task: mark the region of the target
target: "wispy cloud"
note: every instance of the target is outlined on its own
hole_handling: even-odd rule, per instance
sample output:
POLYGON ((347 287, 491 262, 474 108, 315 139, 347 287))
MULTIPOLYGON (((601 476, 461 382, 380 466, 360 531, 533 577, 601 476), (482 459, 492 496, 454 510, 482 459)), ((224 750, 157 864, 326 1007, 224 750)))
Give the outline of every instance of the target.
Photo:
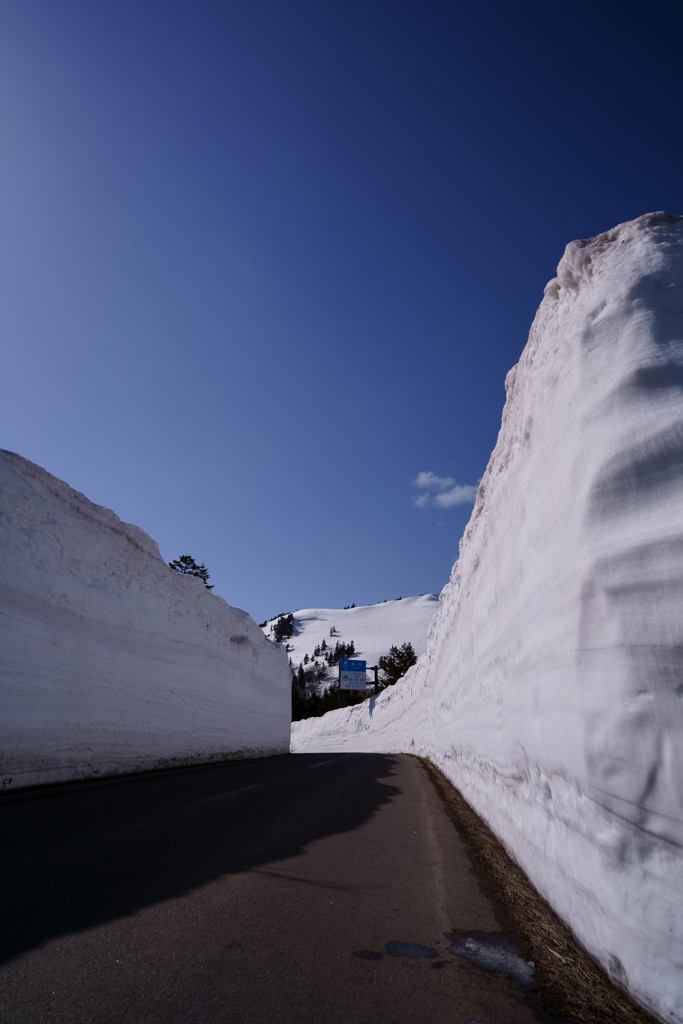
POLYGON ((434 498, 434 504, 442 508, 448 508, 463 504, 474 502, 478 489, 478 485, 457 485, 446 491, 438 494, 434 498))
POLYGON ((432 491, 443 491, 455 484, 455 480, 450 477, 440 477, 430 471, 425 472, 420 472, 416 478, 412 482, 413 485, 421 489, 432 491))
POLYGON ((412 481, 412 485, 423 491, 413 499, 414 505, 421 508, 434 506, 445 509, 473 502, 477 493, 478 485, 458 485, 452 477, 440 477, 430 471, 423 471, 412 481))

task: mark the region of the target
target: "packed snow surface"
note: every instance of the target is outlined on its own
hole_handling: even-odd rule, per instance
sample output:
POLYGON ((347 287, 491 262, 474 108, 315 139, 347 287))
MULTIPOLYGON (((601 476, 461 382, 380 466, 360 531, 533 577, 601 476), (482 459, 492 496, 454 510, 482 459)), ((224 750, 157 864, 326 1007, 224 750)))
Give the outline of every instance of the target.
MULTIPOLYGON (((438 595, 426 594, 421 596, 394 600, 372 605, 341 609, 308 608, 294 612, 294 635, 287 640, 291 661, 298 666, 307 654, 311 660, 316 647, 324 641, 332 650, 337 642, 346 644, 353 640, 355 648, 354 658, 365 660, 368 666, 376 665, 380 656, 388 653, 391 646, 399 647, 405 643, 411 643, 418 656, 426 651, 429 625, 438 607, 438 595)), ((263 628, 266 635, 270 634, 277 617, 265 623, 263 628)), ((368 673, 368 680, 374 678, 373 673, 368 673)), ((322 665, 322 656, 316 660, 322 665)), ((336 666, 331 673, 336 676, 336 666)))
POLYGON ((138 527, 128 524, 21 456, 0 449, 0 541, 3 571, 0 583, 0 735, 2 743, 1 775, 4 788, 137 771, 172 765, 288 752, 291 714, 290 673, 284 648, 267 640, 251 617, 206 589, 199 578, 177 574, 164 563, 155 542, 138 527))
POLYGON ((442 593, 426 653, 397 685, 359 706, 293 725, 293 751, 353 750, 408 751, 432 757, 492 827, 541 892, 613 978, 663 1021, 683 1022, 683 218, 651 213, 589 240, 570 243, 541 304, 519 363, 508 373, 506 402, 499 438, 485 474, 451 579, 442 593))

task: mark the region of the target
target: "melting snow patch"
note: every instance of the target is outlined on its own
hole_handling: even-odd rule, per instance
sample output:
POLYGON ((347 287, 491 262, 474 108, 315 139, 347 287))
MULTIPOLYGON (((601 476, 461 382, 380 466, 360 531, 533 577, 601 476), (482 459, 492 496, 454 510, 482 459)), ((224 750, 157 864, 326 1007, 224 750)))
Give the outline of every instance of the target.
POLYGON ((506 973, 524 987, 529 987, 535 984, 534 964, 525 960, 517 951, 514 940, 500 933, 474 933, 476 938, 471 936, 457 940, 449 948, 449 952, 463 958, 486 971, 500 971, 506 973))

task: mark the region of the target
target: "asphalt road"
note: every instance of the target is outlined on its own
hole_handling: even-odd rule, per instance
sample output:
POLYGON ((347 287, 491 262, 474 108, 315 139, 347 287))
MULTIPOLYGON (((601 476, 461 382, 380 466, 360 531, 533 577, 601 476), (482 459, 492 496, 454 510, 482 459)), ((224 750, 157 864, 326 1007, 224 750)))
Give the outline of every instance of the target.
POLYGON ((530 1024, 538 1020, 522 987, 502 973, 488 973, 447 951, 450 941, 443 933, 503 932, 508 928, 447 816, 423 766, 408 755, 300 755, 233 763, 11 795, 0 803, 3 902, 0 935, 0 1018, 4 1024, 276 1024, 530 1024), (437 950, 437 959, 387 956, 386 942, 418 943, 437 950), (373 960, 353 955, 361 950, 376 954, 373 960))

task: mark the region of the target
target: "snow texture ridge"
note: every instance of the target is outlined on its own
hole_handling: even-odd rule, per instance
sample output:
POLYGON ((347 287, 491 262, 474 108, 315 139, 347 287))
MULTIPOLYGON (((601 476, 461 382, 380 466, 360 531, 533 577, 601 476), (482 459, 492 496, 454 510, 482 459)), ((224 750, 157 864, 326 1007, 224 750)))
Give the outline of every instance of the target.
POLYGON ((663 1021, 683 1022, 683 347, 683 218, 657 212, 635 219, 592 239, 570 243, 540 306, 519 364, 509 372, 503 422, 450 580, 441 595, 426 653, 399 684, 365 704, 294 725, 291 749, 405 751, 431 756, 488 822, 543 895, 618 984, 663 1021))
POLYGON ((164 563, 155 542, 142 529, 121 521, 111 510, 95 504, 46 471, 18 455, 0 449, 0 537, 3 571, 0 583, 2 780, 5 788, 101 776, 211 760, 284 753, 288 751, 291 713, 289 671, 285 649, 267 640, 251 617, 206 589, 199 578, 177 574, 164 563))

